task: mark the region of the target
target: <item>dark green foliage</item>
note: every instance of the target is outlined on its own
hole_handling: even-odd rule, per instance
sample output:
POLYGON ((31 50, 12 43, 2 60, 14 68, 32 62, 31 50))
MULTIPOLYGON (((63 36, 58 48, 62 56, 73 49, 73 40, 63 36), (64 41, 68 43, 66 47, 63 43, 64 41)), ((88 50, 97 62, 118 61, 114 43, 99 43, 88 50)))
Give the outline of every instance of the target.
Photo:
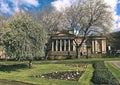
POLYGON ((8 65, 0 65, 0 71, 8 72, 15 71, 19 69, 23 69, 28 68, 28 65, 24 64, 12 64, 8 65))
POLYGON ((91 79, 93 83, 99 85, 103 84, 108 85, 119 85, 119 82, 117 80, 112 74, 106 67, 104 63, 105 62, 96 62, 92 64, 94 65, 93 66, 95 70, 93 74, 93 75, 92 79, 91 79))
POLYGON ((95 84, 102 84, 115 85, 119 85, 119 83, 114 77, 111 72, 106 69, 102 70, 104 69, 100 70, 95 70, 94 73, 92 80, 95 84))
POLYGON ((40 56, 38 57, 44 56, 44 48, 46 40, 46 33, 43 27, 38 23, 37 23, 33 17, 29 15, 23 13, 19 13, 15 15, 10 19, 9 18, 8 25, 9 29, 10 27, 10 31, 7 32, 4 36, 4 45, 6 53, 9 56, 16 57, 18 59, 26 59, 31 60, 36 56, 40 56))
POLYGON ((96 69, 107 69, 103 61, 98 61, 100 62, 94 62, 93 64, 93 68, 96 69))

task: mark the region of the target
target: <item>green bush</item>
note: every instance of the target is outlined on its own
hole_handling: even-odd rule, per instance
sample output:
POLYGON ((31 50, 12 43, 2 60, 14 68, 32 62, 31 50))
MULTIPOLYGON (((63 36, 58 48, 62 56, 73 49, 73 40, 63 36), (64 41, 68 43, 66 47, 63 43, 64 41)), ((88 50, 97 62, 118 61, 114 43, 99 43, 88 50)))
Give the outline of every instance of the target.
POLYGON ((93 75, 92 79, 91 79, 93 83, 98 85, 98 84, 102 85, 100 84, 111 85, 119 85, 119 82, 117 80, 112 74, 106 67, 104 63, 105 62, 100 61, 102 62, 94 62, 93 64, 94 70, 95 68, 93 75))
POLYGON ((99 62, 94 62, 93 64, 93 68, 96 69, 107 69, 103 61, 97 61, 99 62))
POLYGON ((115 85, 119 85, 119 83, 114 77, 111 72, 106 69, 101 69, 103 70, 95 70, 93 74, 92 82, 96 84, 102 84, 115 85))
POLYGON ((8 64, 10 65, 4 64, 6 65, 0 65, 0 71, 7 72, 15 71, 20 69, 24 69, 28 68, 28 65, 24 64, 8 64))

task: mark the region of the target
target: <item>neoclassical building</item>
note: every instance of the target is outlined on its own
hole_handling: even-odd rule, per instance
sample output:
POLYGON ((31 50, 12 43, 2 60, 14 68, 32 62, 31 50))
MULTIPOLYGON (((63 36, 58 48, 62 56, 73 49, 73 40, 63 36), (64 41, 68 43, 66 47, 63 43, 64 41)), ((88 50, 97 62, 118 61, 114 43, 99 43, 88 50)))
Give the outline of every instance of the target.
MULTIPOLYGON (((81 35, 75 36, 73 31, 61 31, 57 32, 50 34, 50 38, 48 44, 46 44, 47 48, 46 47, 47 51, 47 54, 48 58, 53 59, 65 59, 69 57, 70 56, 75 57, 76 53, 76 46, 75 42, 80 43, 81 43, 81 39, 83 38, 81 35)), ((79 48, 78 57, 80 57, 78 58, 83 57, 89 54, 99 54, 103 53, 103 54, 107 52, 107 41, 105 36, 98 34, 100 35, 96 34, 98 35, 87 35, 85 40, 82 44, 81 48, 79 48)), ((4 57, 3 54, 4 54, 4 50, 0 50, 0 58, 4 57)))
MULTIPOLYGON (((50 34, 51 38, 50 36, 50 47, 49 45, 50 50, 48 54, 49 57, 53 59, 66 58, 68 56, 75 56, 76 54, 76 46, 75 42, 80 43, 81 43, 81 39, 84 38, 80 35, 76 37, 77 36, 75 36, 73 31, 60 31, 62 32, 58 32, 50 34)), ((82 44, 81 48, 79 48, 79 51, 78 56, 81 57, 81 55, 95 54, 102 53, 106 53, 106 45, 107 47, 106 41, 106 37, 102 35, 87 35, 85 40, 82 44)))

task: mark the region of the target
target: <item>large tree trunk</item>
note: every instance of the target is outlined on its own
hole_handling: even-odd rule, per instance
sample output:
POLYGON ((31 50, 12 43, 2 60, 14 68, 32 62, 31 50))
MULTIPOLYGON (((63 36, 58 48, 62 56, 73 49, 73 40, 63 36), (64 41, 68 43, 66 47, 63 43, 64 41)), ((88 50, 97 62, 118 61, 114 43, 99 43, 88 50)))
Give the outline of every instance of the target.
POLYGON ((29 67, 31 70, 32 66, 32 60, 29 60, 29 67))
POLYGON ((88 46, 87 49, 86 59, 88 59, 88 46))
POLYGON ((78 59, 79 49, 77 45, 76 48, 76 59, 78 59))

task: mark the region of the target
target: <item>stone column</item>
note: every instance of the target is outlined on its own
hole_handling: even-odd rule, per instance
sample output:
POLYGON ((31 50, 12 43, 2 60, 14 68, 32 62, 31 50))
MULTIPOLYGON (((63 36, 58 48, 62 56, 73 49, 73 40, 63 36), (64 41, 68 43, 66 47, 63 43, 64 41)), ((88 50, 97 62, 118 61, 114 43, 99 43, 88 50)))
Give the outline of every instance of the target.
POLYGON ((56 40, 56 51, 58 51, 58 40, 56 40))
POLYGON ((102 53, 106 53, 106 40, 102 40, 102 53))
POLYGON ((97 54, 98 49, 97 40, 95 40, 95 51, 97 54))
POLYGON ((94 47, 95 48, 94 44, 95 46, 95 44, 94 40, 92 40, 92 53, 96 52, 95 51, 94 47))
POLYGON ((66 40, 64 40, 64 51, 66 51, 66 40))
POLYGON ((70 51, 70 40, 68 40, 68 51, 70 51))
POLYGON ((54 41, 52 39, 52 51, 54 51, 54 41))
POLYGON ((77 50, 76 49, 74 39, 73 42, 73 51, 77 50))
POLYGON ((62 40, 60 40, 60 51, 62 51, 62 40))

